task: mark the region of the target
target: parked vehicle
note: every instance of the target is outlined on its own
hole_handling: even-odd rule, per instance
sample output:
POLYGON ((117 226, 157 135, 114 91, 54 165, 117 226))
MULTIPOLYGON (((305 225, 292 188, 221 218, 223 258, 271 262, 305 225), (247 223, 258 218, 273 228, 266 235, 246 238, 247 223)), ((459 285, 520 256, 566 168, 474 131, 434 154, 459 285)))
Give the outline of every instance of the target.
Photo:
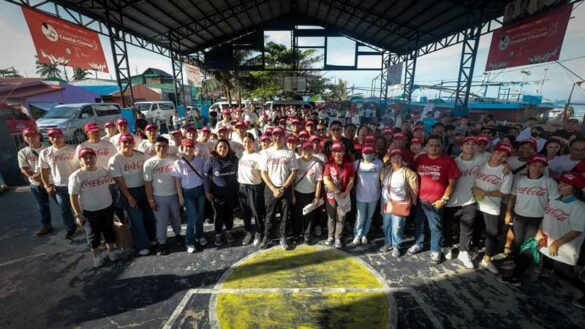
POLYGON ((134 104, 136 108, 145 115, 146 119, 153 122, 157 120, 163 120, 169 122, 170 118, 174 113, 176 109, 174 103, 170 101, 154 101, 152 102, 137 102, 134 104))
POLYGON ((264 109, 270 112, 271 114, 276 109, 284 107, 294 107, 298 109, 313 109, 313 106, 307 102, 301 101, 292 100, 288 101, 269 101, 264 104, 264 109))
POLYGON ((26 128, 37 128, 35 121, 31 117, 24 113, 4 103, 0 103, 0 122, 4 121, 7 124, 10 134, 21 134, 22 130, 26 128))
POLYGON ((77 104, 65 104, 56 106, 48 112, 41 118, 37 122, 41 135, 46 138, 48 130, 52 128, 59 128, 63 131, 66 141, 73 143, 79 143, 85 141, 86 138, 83 129, 86 122, 96 122, 101 125, 108 121, 114 121, 121 116, 121 110, 119 105, 114 103, 79 103, 77 104))

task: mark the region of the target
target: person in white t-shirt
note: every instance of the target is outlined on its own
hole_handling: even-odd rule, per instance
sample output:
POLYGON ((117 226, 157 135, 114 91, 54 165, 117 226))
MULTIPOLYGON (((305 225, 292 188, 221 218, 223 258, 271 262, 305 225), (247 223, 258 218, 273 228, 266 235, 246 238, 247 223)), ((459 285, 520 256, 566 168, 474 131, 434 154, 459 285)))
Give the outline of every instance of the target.
POLYGON ((260 165, 262 179, 266 185, 264 193, 266 207, 265 234, 259 246, 263 248, 267 247, 272 227, 276 221, 275 216, 277 207, 280 206, 281 212, 281 221, 279 229, 280 240, 280 244, 283 249, 288 249, 288 243, 286 239, 286 228, 289 220, 291 207, 294 180, 299 166, 294 152, 286 148, 285 145, 284 129, 277 127, 272 130, 272 138, 274 145, 265 152, 260 165))
POLYGON ((206 205, 205 193, 209 191, 208 181, 203 176, 205 160, 200 156, 194 154, 196 147, 194 140, 189 139, 182 140, 182 157, 174 162, 171 175, 175 178, 175 185, 179 199, 179 204, 186 207, 187 217, 187 226, 185 236, 185 242, 188 254, 195 252, 195 243, 203 247, 208 243, 204 236, 203 225, 206 205))
POLYGON ((506 225, 510 225, 513 219, 514 243, 514 249, 517 253, 523 241, 533 238, 536 234, 544 216, 544 209, 549 201, 558 197, 557 184, 553 179, 544 175, 545 169, 548 163, 545 155, 535 155, 528 162, 528 171, 526 176, 522 176, 515 180, 513 186, 511 194, 509 198, 505 220, 506 225))
POLYGON ((156 125, 152 124, 148 124, 145 128, 145 132, 147 139, 140 142, 137 147, 137 150, 141 152, 148 158, 154 157, 156 155, 155 146, 156 141, 158 134, 158 130, 156 125))
POLYGON ((36 202, 40 217, 41 227, 37 230, 36 235, 46 235, 54 229, 51 223, 51 216, 49 202, 50 197, 43 185, 39 163, 39 155, 42 150, 46 148, 40 141, 40 135, 36 129, 32 128, 25 128, 22 133, 24 141, 29 145, 20 150, 17 155, 19 167, 23 175, 28 178, 33 196, 36 202))
POLYGON ((68 188, 70 196, 70 200, 78 226, 84 227, 93 257, 93 264, 95 268, 102 266, 105 259, 101 257, 100 250, 102 235, 106 245, 107 257, 112 261, 118 260, 118 256, 114 251, 114 247, 116 238, 114 230, 114 215, 113 200, 111 196, 109 186, 111 179, 110 175, 107 169, 97 165, 97 153, 91 148, 81 148, 78 153, 81 164, 81 168, 72 173, 68 181, 68 188))
POLYGON ((117 128, 119 133, 110 138, 110 141, 117 149, 119 151, 121 150, 120 137, 123 135, 127 134, 131 134, 132 135, 134 139, 134 143, 135 147, 139 147, 138 146, 142 140, 140 136, 133 134, 130 133, 128 121, 123 118, 121 118, 117 120, 116 121, 117 128))
POLYGON ((362 152, 363 159, 354 161, 354 167, 356 171, 355 189, 356 193, 356 220, 354 228, 354 238, 350 246, 357 246, 360 244, 368 244, 367 238, 374 213, 380 197, 381 186, 380 185, 380 175, 384 166, 383 162, 379 159, 375 159, 375 151, 373 146, 367 145, 362 148, 362 152))
POLYGON ((104 123, 104 128, 105 136, 104 136, 100 139, 105 140, 111 142, 111 138, 115 136, 117 132, 115 123, 111 121, 108 121, 104 123))
MULTIPOLYGON (((206 162, 210 157, 210 153, 208 148, 206 144, 198 142, 198 134, 197 129, 193 127, 189 127, 186 131, 185 138, 193 141, 195 146, 194 155, 201 157, 206 162)), ((177 157, 182 156, 183 152, 183 147, 179 145, 179 151, 177 157)))
POLYGON ((148 202, 154 213, 156 221, 157 255, 165 255, 168 253, 167 242, 167 228, 170 221, 172 227, 175 234, 175 239, 178 245, 182 242, 181 234, 180 213, 180 209, 174 179, 171 174, 176 158, 168 155, 168 140, 164 137, 157 137, 155 144, 155 149, 156 155, 145 161, 143 167, 143 175, 148 202))
POLYGON ((231 118, 231 113, 228 109, 224 109, 221 111, 222 115, 222 120, 218 122, 217 123, 215 127, 216 132, 219 132, 220 128, 227 128, 228 132, 228 133, 232 131, 231 118))
POLYGON ((271 136, 264 134, 260 136, 260 150, 259 152, 262 156, 272 145, 271 136))
POLYGON ((154 215, 148 203, 143 180, 143 165, 146 159, 143 153, 134 150, 134 137, 130 134, 125 134, 120 137, 120 144, 121 148, 120 152, 110 159, 109 166, 110 174, 115 181, 120 191, 122 205, 128 216, 134 247, 138 252, 138 254, 144 256, 150 253, 149 249, 151 245, 156 245, 156 227, 154 215))
POLYGON ((317 158, 313 156, 313 146, 309 141, 301 145, 301 155, 298 159, 299 168, 295 179, 293 201, 293 225, 294 235, 297 239, 297 243, 302 243, 313 244, 312 233, 318 213, 317 208, 303 216, 303 209, 312 203, 316 206, 320 204, 323 181, 322 173, 323 171, 323 163, 317 158))
POLYGON ((242 142, 247 132, 247 128, 246 124, 242 121, 238 121, 235 125, 235 131, 232 135, 230 142, 230 147, 237 157, 241 158, 245 150, 245 148, 242 142))
POLYGON ((478 203, 478 207, 483 216, 486 229, 486 253, 481 263, 481 267, 486 268, 492 273, 497 274, 498 270, 492 261, 492 257, 496 255, 497 251, 497 239, 499 231, 499 222, 498 218, 500 214, 502 197, 506 196, 511 192, 513 177, 511 173, 505 174, 505 168, 504 164, 508 158, 512 153, 512 147, 506 144, 499 144, 494 150, 489 161, 480 167, 473 189, 473 194, 478 203))
POLYGON ((242 141, 245 150, 242 154, 238 162, 238 175, 239 191, 238 195, 240 208, 243 216, 246 233, 241 245, 246 245, 253 241, 255 247, 260 244, 264 230, 264 219, 265 215, 264 202, 264 184, 261 177, 260 164, 263 155, 255 151, 255 141, 254 137, 251 133, 247 133, 244 137, 242 141), (252 225, 252 217, 254 220, 254 225, 252 225))
POLYGON ((479 159, 484 163, 488 161, 490 159, 491 155, 491 154, 488 150, 489 147, 491 143, 491 139, 485 135, 481 135, 477 137, 477 148, 475 156, 479 159))
POLYGON ((480 168, 484 163, 482 158, 475 156, 475 150, 477 146, 477 138, 473 136, 464 137, 461 148, 462 152, 455 160, 461 174, 453 193, 446 206, 444 217, 444 240, 445 256, 448 260, 453 258, 451 249, 454 243, 453 238, 453 223, 458 223, 459 227, 459 238, 460 236, 458 258, 464 265, 467 269, 473 269, 475 266, 470 255, 472 240, 473 239, 477 208, 476 202, 473 195, 472 190, 480 168))
POLYGON ((84 130, 87 135, 88 139, 84 142, 78 145, 76 151, 77 155, 81 149, 85 148, 89 148, 93 149, 96 154, 97 158, 97 166, 103 168, 107 168, 108 166, 109 159, 117 153, 117 150, 113 144, 106 140, 100 139, 100 127, 97 123, 93 122, 89 122, 84 125, 84 130))
POLYGON ((559 175, 563 173, 568 171, 572 171, 581 161, 585 160, 585 139, 578 138, 571 141, 569 148, 570 154, 558 156, 549 162, 550 169, 554 175, 559 175))
MULTIPOLYGON (((585 239, 585 204, 583 196, 583 189, 585 189, 585 177, 577 172, 567 172, 559 177, 558 190, 560 197, 550 200, 544 211, 544 217, 535 237, 540 248, 543 269, 554 270, 555 274, 565 279, 574 285, 581 292, 582 296, 574 301, 574 305, 585 310, 585 283, 577 275, 575 269, 581 248, 585 239)), ((501 281, 515 285, 521 285, 520 279, 533 262, 532 252, 529 247, 515 258, 515 268, 512 277, 500 277, 501 281)))
POLYGON ((73 172, 79 168, 79 162, 75 155, 75 149, 71 146, 65 144, 65 140, 62 131, 58 128, 53 128, 48 130, 48 138, 52 145, 42 150, 39 154, 39 164, 43 184, 48 194, 55 197, 60 207, 62 218, 67 230, 65 239, 72 240, 77 228, 72 212, 69 195, 67 187, 69 177, 73 172))

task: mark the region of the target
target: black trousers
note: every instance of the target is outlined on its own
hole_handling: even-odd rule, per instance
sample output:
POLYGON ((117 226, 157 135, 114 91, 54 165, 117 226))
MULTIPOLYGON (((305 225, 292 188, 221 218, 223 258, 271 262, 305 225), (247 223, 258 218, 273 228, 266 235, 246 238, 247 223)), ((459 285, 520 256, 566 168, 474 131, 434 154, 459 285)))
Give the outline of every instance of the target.
POLYGON ((95 211, 91 211, 83 210, 83 215, 87 218, 87 222, 83 224, 87 237, 88 243, 92 249, 98 248, 101 244, 101 238, 103 237, 106 243, 115 243, 114 220, 113 221, 114 209, 113 205, 108 206, 110 207, 95 211))
POLYGON ((243 217, 246 231, 250 232, 254 231, 259 232, 264 232, 265 203, 264 198, 264 183, 260 183, 262 184, 254 185, 240 184, 238 196, 239 202, 243 217), (254 218, 254 226, 252 226, 252 218, 254 218))
POLYGON ((283 195, 276 199, 268 186, 266 186, 264 190, 264 195, 266 211, 265 230, 265 237, 269 239, 272 228, 276 221, 275 215, 279 209, 281 216, 281 221, 279 225, 279 232, 280 238, 286 238, 286 228, 291 207, 292 195, 292 188, 290 187, 286 189, 283 195))
POLYGON ((233 213, 234 209, 237 203, 237 198, 236 194, 230 195, 219 194, 215 193, 212 205, 215 214, 214 219, 214 223, 215 233, 220 234, 223 230, 224 224, 226 230, 231 230, 233 227, 233 220, 234 222, 233 213))
POLYGON ((293 208, 293 215, 292 219, 293 225, 293 232, 295 236, 303 236, 306 238, 310 238, 316 215, 319 209, 316 209, 309 213, 303 216, 303 208, 313 202, 315 197, 315 193, 302 193, 294 191, 296 202, 293 208))
POLYGON ((488 214, 484 212, 480 212, 483 216, 485 222, 486 236, 485 244, 486 248, 486 255, 490 257, 497 255, 498 243, 498 239, 500 223, 498 215, 494 215, 488 214))
POLYGON ((513 228, 514 234, 514 250, 519 251, 522 243, 527 240, 535 237, 536 234, 543 219, 542 217, 538 218, 519 216, 521 215, 516 215, 514 222, 513 228))
POLYGON ((452 247, 454 243, 453 237, 454 233, 459 233, 459 251, 469 251, 471 246, 471 242, 473 238, 476 215, 476 204, 470 204, 470 205, 454 207, 446 207, 444 215, 444 224, 443 228, 444 244, 445 247, 452 247))

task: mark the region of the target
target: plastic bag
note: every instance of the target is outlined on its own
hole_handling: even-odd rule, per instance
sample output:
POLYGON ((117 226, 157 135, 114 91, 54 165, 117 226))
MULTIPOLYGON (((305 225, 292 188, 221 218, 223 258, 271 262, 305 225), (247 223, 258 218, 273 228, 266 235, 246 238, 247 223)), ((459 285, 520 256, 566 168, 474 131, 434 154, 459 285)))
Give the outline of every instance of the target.
POLYGON ((538 250, 539 245, 537 240, 534 237, 523 242, 521 246, 520 247, 520 253, 525 252, 523 251, 529 250, 529 251, 532 256, 533 263, 537 265, 540 264, 541 258, 540 252, 538 250))

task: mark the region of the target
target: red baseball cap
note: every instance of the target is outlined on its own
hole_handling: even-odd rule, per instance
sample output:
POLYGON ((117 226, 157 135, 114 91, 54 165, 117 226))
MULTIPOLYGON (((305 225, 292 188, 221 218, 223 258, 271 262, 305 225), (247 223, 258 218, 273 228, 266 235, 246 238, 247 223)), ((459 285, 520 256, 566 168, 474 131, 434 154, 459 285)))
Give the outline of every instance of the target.
POLYGON ((219 132, 226 131, 230 130, 225 126, 223 126, 219 128, 218 129, 217 131, 219 132))
POLYGON ((98 132, 101 130, 99 126, 96 122, 89 122, 84 125, 84 130, 86 133, 93 132, 98 132))
POLYGON ((509 156, 512 154, 512 150, 513 151, 511 146, 506 144, 499 144, 495 147, 494 151, 498 151, 507 153, 508 157, 509 156))
POLYGON ((124 142, 129 141, 133 143, 134 143, 134 137, 130 134, 124 134, 122 135, 121 135, 119 140, 121 141, 119 142, 124 142))
POLYGON ((340 151, 345 151, 345 146, 340 142, 334 142, 331 147, 331 151, 333 152, 340 151))
POLYGON ((309 135, 310 134, 306 131, 304 130, 300 132, 299 132, 298 136, 301 137, 308 137, 309 135))
POLYGON ((81 158, 87 154, 92 154, 90 155, 96 156, 96 153, 92 148, 86 147, 81 149, 80 150, 78 154, 78 158, 81 158))
POLYGON ((156 125, 152 124, 148 124, 145 128, 145 130, 156 130, 158 129, 156 125))
POLYGON ((463 139, 462 144, 464 144, 471 141, 472 142, 476 144, 478 144, 478 140, 476 139, 479 139, 474 136, 468 136, 463 139))
POLYGON ((182 146, 185 147, 194 147, 195 145, 194 141, 190 139, 183 139, 181 143, 182 146))
POLYGON ((546 156, 539 154, 532 156, 528 161, 527 163, 530 164, 534 163, 539 162, 545 165, 546 166, 548 165, 548 161, 546 157, 546 156))
POLYGON ((26 137, 27 136, 32 136, 39 135, 38 131, 36 129, 32 128, 26 128, 22 130, 22 135, 26 137))
POLYGON ((562 182, 575 187, 579 189, 584 189, 585 187, 585 175, 584 177, 581 173, 575 172, 566 172, 559 176, 555 178, 561 182, 562 182))
POLYGON ((272 127, 268 127, 264 129, 264 133, 267 134, 271 135, 272 134, 274 129, 272 127))
POLYGON ((171 135, 177 135, 182 137, 182 132, 179 130, 175 130, 171 132, 171 135))
POLYGON ((279 123, 286 123, 286 119, 285 118, 281 118, 280 120, 279 118, 279 123))
POLYGON ((315 124, 312 120, 308 120, 305 122, 305 126, 314 126, 315 124))
POLYGON ((305 142, 304 144, 303 142, 301 149, 303 150, 307 149, 311 149, 313 148, 313 144, 310 142, 305 142))
POLYGON ((384 128, 381 133, 382 135, 386 135, 388 134, 393 135, 393 129, 391 128, 384 128))
POLYGON ((284 130, 282 128, 278 127, 274 128, 273 127, 272 134, 273 135, 284 135, 284 130))
POLYGON ((240 108, 238 108, 234 111, 238 113, 243 113, 244 111, 240 108))
POLYGON ((310 143, 311 141, 311 143, 316 141, 319 142, 321 141, 321 138, 319 136, 315 135, 311 135, 308 140, 310 143))
POLYGON ((204 132, 211 132, 211 129, 208 127, 206 126, 201 129, 203 133, 204 132))
POLYGON ((388 149, 387 154, 390 158, 391 157, 397 154, 402 155, 400 156, 404 157, 404 154, 402 149, 400 148, 391 148, 393 149, 388 149))
POLYGON ((368 146, 363 146, 361 150, 362 154, 371 154, 375 152, 374 147, 370 145, 366 145, 368 146))
POLYGON ((291 125, 296 125, 300 124, 300 121, 296 118, 295 118, 291 120, 291 125))
POLYGON ((298 138, 294 135, 289 135, 287 138, 287 143, 291 143, 295 144, 298 143, 298 138))
POLYGON ((483 142, 484 143, 488 144, 490 143, 490 139, 488 137, 481 135, 476 138, 478 144, 483 142))
POLYGON ((393 139, 403 140, 405 137, 406 136, 402 133, 396 133, 393 135, 393 139))
POLYGON ((221 111, 222 115, 229 115, 231 113, 228 109, 224 109, 221 111))
POLYGON ((105 121, 104 128, 105 128, 113 126, 115 126, 115 123, 111 121, 107 121, 106 123, 105 121))
POLYGON ((425 141, 421 138, 415 137, 410 140, 410 144, 412 145, 413 144, 417 144, 422 145, 424 142, 425 141))
POLYGON ((528 144, 532 145, 535 150, 537 149, 537 142, 533 139, 526 139, 518 141, 518 145, 528 144))
POLYGON ((186 132, 185 130, 186 133, 192 132, 196 134, 197 132, 196 128, 195 128, 191 126, 191 127, 186 128, 186 132))
POLYGON ((118 119, 116 121, 117 126, 118 125, 128 125, 128 121, 126 119, 122 118, 118 119))
POLYGON ((370 135, 366 135, 364 138, 364 144, 373 144, 375 141, 375 136, 370 135))
POLYGON ((235 123, 235 127, 238 128, 246 128, 246 124, 242 121, 238 121, 235 123))
POLYGON ((48 136, 57 135, 63 135, 63 133, 61 129, 57 128, 52 128, 48 130, 47 134, 48 136))
POLYGON ((270 141, 270 137, 269 136, 264 134, 265 135, 261 135, 260 140, 262 142, 270 141))

